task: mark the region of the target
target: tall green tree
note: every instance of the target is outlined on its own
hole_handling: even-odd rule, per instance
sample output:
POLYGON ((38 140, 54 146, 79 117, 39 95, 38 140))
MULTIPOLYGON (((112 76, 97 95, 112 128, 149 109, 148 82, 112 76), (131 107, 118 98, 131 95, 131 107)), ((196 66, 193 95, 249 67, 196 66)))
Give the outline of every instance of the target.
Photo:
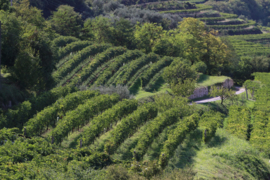
POLYGON ((128 48, 129 49, 134 49, 135 47, 135 45, 133 41, 134 28, 130 21, 123 18, 119 19, 121 20, 115 22, 114 27, 114 29, 112 38, 112 43, 117 46, 124 46, 128 48))
POLYGON ((12 14, 9 13, 4 11, 0 11, 0 20, 2 24, 2 30, 1 28, 2 34, 2 47, 1 51, 2 57, 1 64, 4 65, 9 66, 9 67, 14 65, 15 60, 20 50, 20 42, 21 38, 22 30, 21 24, 13 12, 12 14))
POLYGON ((36 90, 40 88, 39 86, 41 82, 40 81, 42 78, 41 67, 39 64, 40 60, 38 56, 33 54, 35 53, 31 48, 27 48, 27 49, 22 50, 18 55, 15 61, 12 73, 14 79, 18 80, 18 85, 23 88, 34 90, 36 90))
POLYGON ((176 59, 178 60, 174 60, 172 64, 164 69, 163 77, 166 82, 170 84, 178 84, 179 82, 184 83, 185 80, 188 79, 192 79, 192 80, 197 78, 197 73, 191 66, 189 62, 182 59, 176 59))
POLYGON ((169 67, 166 67, 163 73, 163 77, 165 81, 169 84, 172 90, 175 95, 184 97, 188 97, 193 94, 193 93, 195 89, 197 77, 197 73, 195 69, 191 67, 190 62, 182 59, 175 59, 169 67))
POLYGON ((192 79, 188 78, 189 79, 185 79, 183 82, 179 81, 178 83, 173 83, 171 84, 171 88, 175 95, 184 97, 188 97, 192 95, 193 94, 196 87, 196 81, 197 83, 196 79, 192 79))
POLYGON ((72 36, 79 37, 83 22, 80 14, 74 11, 74 8, 70 6, 66 5, 62 5, 58 7, 57 11, 53 12, 53 14, 51 18, 51 22, 53 27, 56 32, 62 35, 68 36, 72 36))
POLYGON ((37 8, 30 5, 30 1, 28 0, 16 0, 18 1, 14 1, 14 5, 15 11, 17 17, 21 22, 22 23, 26 24, 26 25, 30 23, 31 24, 36 26, 37 27, 42 29, 43 28, 46 26, 46 23, 41 10, 37 9, 37 8))
POLYGON ((218 87, 216 86, 212 86, 210 92, 210 96, 215 97, 220 96, 221 100, 221 105, 223 105, 224 101, 224 100, 229 99, 229 98, 234 96, 235 94, 235 92, 233 90, 226 88, 222 86, 218 87))
POLYGON ((110 19, 107 18, 102 16, 98 16, 91 20, 92 19, 87 19, 84 24, 84 30, 87 36, 88 35, 89 37, 93 37, 94 40, 99 43, 106 42, 112 42, 114 28, 110 19))
POLYGON ((0 0, 0 10, 8 11, 10 6, 10 0, 0 0))
POLYGON ((162 27, 163 26, 160 26, 155 23, 145 23, 142 25, 138 24, 136 25, 136 29, 134 33, 134 38, 136 42, 137 46, 137 47, 146 53, 152 52, 154 47, 157 43, 162 37, 165 32, 162 27))

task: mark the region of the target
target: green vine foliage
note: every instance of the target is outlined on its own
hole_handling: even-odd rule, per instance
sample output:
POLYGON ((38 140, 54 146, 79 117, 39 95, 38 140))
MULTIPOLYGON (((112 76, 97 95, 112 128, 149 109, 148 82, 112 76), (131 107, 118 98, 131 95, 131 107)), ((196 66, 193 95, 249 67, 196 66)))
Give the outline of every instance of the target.
POLYGON ((29 120, 26 124, 25 128, 27 132, 27 136, 29 137, 37 135, 43 132, 44 128, 50 126, 55 126, 56 120, 57 122, 57 117, 65 116, 66 112, 75 109, 78 105, 82 104, 93 97, 98 96, 100 93, 93 91, 77 91, 79 92, 72 93, 63 98, 58 99, 52 106, 48 106, 38 113, 37 114, 34 118, 29 119, 29 120))
POLYGON ((57 126, 53 129, 51 134, 54 138, 56 142, 57 143, 58 143, 62 142, 63 138, 67 136, 68 136, 69 132, 71 132, 73 128, 82 126, 89 122, 94 116, 111 107, 116 103, 119 101, 119 95, 115 94, 111 95, 103 95, 92 98, 84 103, 80 105, 74 110, 67 112, 65 117, 58 122, 57 126))
POLYGON ((189 133, 195 130, 198 126, 199 118, 199 114, 195 113, 190 116, 186 117, 182 120, 181 120, 177 123, 177 127, 168 135, 168 139, 165 141, 161 154, 160 153, 159 163, 163 169, 166 166, 169 159, 173 154, 175 150, 178 146, 180 144, 183 142, 187 135, 189 133))
POLYGON ((120 144, 122 142, 130 135, 132 135, 140 125, 149 120, 156 117, 158 112, 156 105, 152 103, 148 103, 141 106, 135 111, 131 114, 126 117, 127 118, 122 119, 120 124, 116 126, 116 128, 112 130, 112 137, 105 143, 105 147, 104 149, 108 154, 112 154, 117 148, 120 144))
MULTIPOLYGON (((115 105, 111 108, 105 111, 100 115, 92 119, 91 124, 91 125, 84 129, 84 131, 81 137, 84 146, 88 145, 94 141, 104 129, 105 128, 110 128, 111 125, 112 127, 112 123, 114 123, 118 121, 122 118, 123 118, 137 109, 138 104, 137 100, 123 100, 115 105)), ((79 145, 79 140, 78 143, 79 145)))

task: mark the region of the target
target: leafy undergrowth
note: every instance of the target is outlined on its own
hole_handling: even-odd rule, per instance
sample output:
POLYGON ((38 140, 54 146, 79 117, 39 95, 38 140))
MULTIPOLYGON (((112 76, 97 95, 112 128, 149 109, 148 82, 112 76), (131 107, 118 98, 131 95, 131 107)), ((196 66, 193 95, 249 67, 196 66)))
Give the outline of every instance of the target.
POLYGON ((215 136, 208 144, 204 144, 200 142, 198 136, 201 136, 202 133, 198 129, 188 137, 177 149, 173 158, 170 160, 166 171, 170 171, 176 168, 183 168, 187 166, 192 166, 195 173, 196 171, 195 179, 269 179, 270 175, 269 171, 270 167, 269 163, 262 157, 258 151, 254 148, 246 141, 238 138, 230 134, 223 129, 218 129, 215 136))

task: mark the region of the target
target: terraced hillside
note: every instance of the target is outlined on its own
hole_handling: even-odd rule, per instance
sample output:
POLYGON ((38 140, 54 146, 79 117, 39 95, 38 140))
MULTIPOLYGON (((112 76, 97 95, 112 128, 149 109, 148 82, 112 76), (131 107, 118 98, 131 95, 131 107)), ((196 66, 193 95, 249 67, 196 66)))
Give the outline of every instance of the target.
MULTIPOLYGON (((15 142, 18 147, 22 147, 29 143, 40 143, 44 145, 47 155, 41 156, 42 161, 53 161, 58 158, 58 164, 52 165, 58 168, 68 162, 68 167, 74 166, 74 159, 79 163, 87 163, 91 167, 101 168, 114 163, 124 163, 134 171, 146 177, 152 177, 152 168, 156 171, 164 169, 168 170, 173 167, 182 167, 187 164, 194 165, 197 178, 211 179, 210 174, 205 171, 211 171, 211 176, 214 175, 212 166, 203 167, 203 164, 210 163, 203 158, 211 157, 213 163, 217 165, 219 161, 218 159, 223 159, 223 165, 213 168, 219 171, 224 170, 220 167, 230 166, 230 171, 220 172, 219 176, 230 177, 228 178, 237 177, 244 174, 246 177, 255 178, 264 178, 268 176, 267 171, 268 167, 260 156, 256 155, 257 151, 248 144, 242 140, 246 138, 246 131, 250 122, 250 110, 243 108, 233 107, 227 120, 226 129, 233 134, 240 137, 239 139, 229 134, 222 128, 224 119, 224 115, 218 112, 207 111, 202 114, 197 114, 195 105, 191 106, 181 97, 170 99, 173 103, 173 106, 168 106, 165 99, 154 102, 139 104, 137 100, 131 99, 127 99, 121 100, 118 94, 107 95, 96 91, 77 91, 59 98, 50 105, 38 110, 36 114, 31 118, 27 122, 24 126, 23 133, 26 139, 15 142), (244 167, 241 152, 245 150, 245 162, 254 162, 249 167, 254 168, 259 165, 261 169, 256 173, 239 168, 239 166, 244 167), (229 144, 241 144, 241 148, 231 153, 232 148, 229 144), (238 113, 241 113, 241 121, 235 121, 235 116, 240 117, 238 113), (239 123, 244 129, 235 128, 239 123), (43 139, 36 139, 37 135, 43 137, 43 139), (32 141, 27 139, 32 137, 32 141), (60 145, 57 149, 55 145, 60 145), (237 157, 239 161, 234 161, 237 157), (235 165, 230 165, 233 161, 235 165)), ((15 148, 8 141, 2 147, 15 148)), ((40 151, 31 145, 33 153, 40 151)), ((42 169, 46 167, 41 164, 35 165, 42 169)), ((38 160, 34 159, 30 163, 34 163, 38 160)), ((33 173, 30 177, 38 176, 33 173)), ((26 113, 32 110, 25 110, 26 113)), ((13 162, 18 162, 15 158, 13 162)), ((143 59, 143 56, 137 59, 143 59)), ((14 140, 13 136, 9 137, 14 140)), ((166 98, 170 98, 169 94, 166 98)))
POLYGON ((57 86, 75 85, 79 86, 84 85, 88 87, 102 85, 115 85, 119 84, 123 85, 127 85, 130 89, 139 86, 147 89, 151 89, 159 78, 163 69, 171 64, 174 58, 170 57, 161 57, 153 53, 145 54, 137 50, 128 50, 123 47, 113 47, 107 44, 92 44, 91 42, 83 41, 77 41, 66 45, 58 50, 58 56, 61 58, 56 66, 58 68, 52 74, 57 86))
POLYGON ((268 33, 266 34, 247 35, 243 35, 231 36, 227 37, 228 39, 231 43, 236 52, 239 56, 249 56, 247 55, 256 56, 254 55, 263 56, 269 56, 270 52, 269 46, 270 34, 268 33))
POLYGON ((197 18, 205 22, 208 27, 220 31, 220 33, 232 35, 245 34, 260 34, 261 32, 259 28, 255 27, 256 22, 252 20, 247 20, 239 19, 237 15, 235 14, 222 13, 217 11, 212 10, 212 6, 201 4, 206 1, 194 1, 170 1, 152 2, 139 4, 134 6, 138 8, 154 10, 163 13, 176 14, 182 17, 190 17, 197 18))
MULTIPOLYGON (((269 176, 270 168, 265 162, 264 158, 258 154, 257 150, 245 141, 248 137, 250 132, 252 146, 260 146, 256 142, 256 132, 260 127, 254 126, 254 131, 249 128, 252 123, 250 109, 244 107, 232 106, 226 119, 224 114, 208 110, 204 111, 196 105, 190 105, 187 99, 166 94, 156 97, 154 102, 141 103, 134 99, 122 99, 119 94, 107 94, 100 91, 80 90, 75 87, 83 85, 88 87, 102 85, 126 85, 130 89, 142 88, 146 90, 152 89, 160 79, 163 70, 173 62, 174 58, 166 56, 162 57, 153 53, 145 54, 138 50, 129 50, 123 47, 115 47, 109 44, 98 44, 88 41, 82 41, 66 37, 62 37, 54 40, 55 56, 59 57, 57 68, 52 74, 56 83, 56 87, 34 99, 22 103, 17 110, 8 110, 6 126, 14 127, 16 123, 21 123, 21 138, 13 135, 13 131, 2 131, 1 138, 10 139, 7 143, 1 142, 0 152, 12 157, 13 165, 9 164, 16 170, 5 173, 5 177, 20 177, 20 163, 27 162, 27 173, 33 165, 36 169, 27 175, 30 179, 40 177, 40 170, 57 168, 61 172, 73 172, 73 167, 77 167, 99 169, 115 164, 123 164, 131 170, 149 179, 156 173, 177 168, 183 168, 190 164, 196 172, 195 177, 206 179, 223 176, 229 179, 242 176, 257 179, 264 179, 269 176), (24 147, 28 148, 21 150, 23 159, 17 158, 13 153, 24 147), (259 165, 260 169, 255 172, 247 170, 244 162, 250 162, 249 169, 256 169, 259 165), (231 144, 236 144, 240 146, 233 154, 231 144), (38 148, 37 144, 42 144, 42 149, 38 148), (204 159, 211 158, 211 163, 204 159), (15 142, 16 146, 13 146, 11 141, 15 142), (219 171, 218 176, 213 171, 219 171), (13 149, 8 152, 4 149, 13 149), (221 160, 223 165, 218 166, 221 160), (43 162, 48 162, 45 166, 43 162), (209 164, 205 168, 204 164, 209 164)), ((246 41, 256 39, 259 35, 238 37, 246 41)), ((267 77, 259 74, 255 77, 267 85, 267 77)), ((2 163, 8 163, 10 159, 4 158, 2 163)), ((268 146, 259 148, 267 150, 268 146)), ((267 88, 259 92, 265 91, 269 92, 267 88)), ((254 120, 259 121, 259 117, 254 120)))

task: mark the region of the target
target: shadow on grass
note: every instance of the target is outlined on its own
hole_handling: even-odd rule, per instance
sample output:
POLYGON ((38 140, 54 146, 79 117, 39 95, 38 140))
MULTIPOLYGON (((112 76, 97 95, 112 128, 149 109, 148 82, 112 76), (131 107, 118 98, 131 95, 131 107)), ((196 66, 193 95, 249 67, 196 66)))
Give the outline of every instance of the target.
POLYGON ((134 84, 134 85, 129 88, 131 94, 135 95, 138 94, 139 91, 141 87, 141 81, 139 78, 134 84))
POLYGON ((162 76, 160 77, 159 77, 155 84, 154 84, 148 92, 151 92, 158 91, 165 82, 162 76))
POLYGON ((209 141, 208 146, 209 148, 214 147, 219 147, 224 144, 227 139, 226 137, 221 137, 217 135, 216 136, 212 138, 210 142, 209 141))
POLYGON ((195 161, 192 159, 197 155, 197 151, 199 151, 202 145, 202 140, 201 142, 202 136, 202 131, 198 129, 197 129, 194 131, 189 135, 187 137, 184 141, 176 150, 173 157, 170 160, 168 164, 167 169, 172 170, 176 168, 185 168, 186 166, 193 165, 195 161))
POLYGON ((171 170, 175 168, 184 168, 187 166, 191 166, 195 164, 194 158, 197 154, 197 152, 204 148, 218 147, 225 143, 227 139, 226 137, 221 137, 217 135, 211 139, 210 143, 204 144, 202 141, 202 137, 203 131, 199 129, 197 129, 191 133, 190 134, 181 145, 177 148, 173 157, 169 161, 167 169, 171 170))
POLYGON ((69 145, 69 148, 77 148, 78 142, 78 140, 81 138, 81 134, 80 134, 76 137, 75 137, 69 145))
MULTIPOLYGON (((159 78, 151 88, 152 89, 144 90, 147 92, 154 93, 160 90, 162 86, 163 86, 165 82, 162 77, 159 77, 159 78)), ((141 79, 138 79, 134 84, 134 85, 129 88, 130 93, 134 95, 134 96, 138 95, 139 92, 142 88, 142 84, 141 79)))
POLYGON ((198 78, 197 83, 200 83, 209 79, 209 76, 202 74, 199 76, 199 80, 198 78))

